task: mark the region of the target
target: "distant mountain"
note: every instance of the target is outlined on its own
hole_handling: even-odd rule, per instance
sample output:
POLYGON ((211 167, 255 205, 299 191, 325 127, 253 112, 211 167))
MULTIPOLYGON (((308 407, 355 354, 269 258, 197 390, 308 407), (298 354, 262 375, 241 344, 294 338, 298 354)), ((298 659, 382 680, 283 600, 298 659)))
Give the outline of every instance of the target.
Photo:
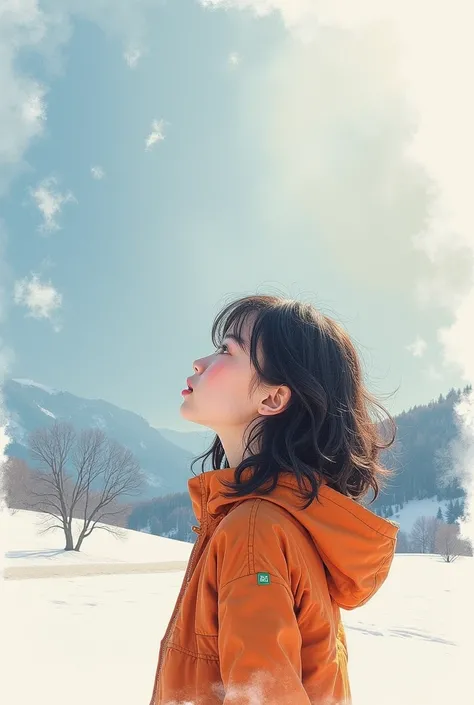
POLYGON ((440 395, 438 399, 425 405, 418 405, 396 416, 397 434, 396 443, 381 455, 382 462, 394 471, 394 476, 388 483, 373 506, 378 508, 405 503, 411 500, 421 500, 434 497, 440 499, 454 499, 464 494, 457 476, 452 470, 449 450, 458 433, 454 411, 454 407, 461 398, 461 390, 451 389, 446 396, 440 395))
POLYGON ((158 428, 160 434, 167 440, 184 449, 195 457, 201 454, 209 448, 216 435, 212 432, 208 431, 186 432, 179 431, 163 428, 158 428))
POLYGON ((132 451, 138 460, 146 477, 147 485, 142 495, 142 500, 186 490, 188 479, 192 476, 190 466, 193 456, 189 451, 164 437, 156 428, 151 427, 145 419, 134 413, 120 408, 103 400, 91 400, 79 397, 67 392, 54 390, 30 380, 18 379, 8 379, 3 388, 6 408, 9 416, 9 433, 12 441, 7 450, 8 454, 31 462, 27 447, 28 434, 39 428, 52 425, 56 421, 69 421, 77 430, 96 427, 101 428, 107 435, 132 451))

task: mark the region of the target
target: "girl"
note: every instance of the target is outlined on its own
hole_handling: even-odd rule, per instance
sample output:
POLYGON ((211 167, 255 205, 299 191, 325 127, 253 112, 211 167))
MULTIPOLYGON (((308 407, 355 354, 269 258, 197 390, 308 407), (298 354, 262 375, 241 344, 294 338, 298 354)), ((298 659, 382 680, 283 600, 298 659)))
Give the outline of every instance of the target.
POLYGON ((370 406, 383 410, 364 389, 360 363, 355 349, 343 327, 308 304, 269 296, 249 296, 232 303, 217 316, 211 332, 216 352, 193 363, 194 373, 187 381, 181 413, 184 418, 212 429, 217 434, 209 451, 202 455, 202 473, 189 480, 188 486, 198 526, 192 528, 198 534, 172 617, 162 641, 151 705, 216 705, 348 705, 351 701, 347 667, 347 647, 339 609, 353 609, 368 602, 386 579, 394 555, 397 527, 358 503, 371 490, 376 498, 382 479, 390 473, 378 463, 379 451, 394 442, 394 425, 390 416, 391 437, 384 441, 369 414, 370 406), (204 472, 206 459, 211 458, 213 471, 204 472))

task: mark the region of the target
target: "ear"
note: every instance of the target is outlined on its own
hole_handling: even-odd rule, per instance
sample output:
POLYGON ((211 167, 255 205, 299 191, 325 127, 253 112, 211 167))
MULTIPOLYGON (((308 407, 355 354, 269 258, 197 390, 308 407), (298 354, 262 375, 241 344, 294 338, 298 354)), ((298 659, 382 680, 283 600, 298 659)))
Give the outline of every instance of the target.
POLYGON ((259 404, 257 411, 262 416, 272 416, 283 412, 288 407, 291 397, 291 390, 286 386, 280 386, 271 389, 267 395, 259 404))

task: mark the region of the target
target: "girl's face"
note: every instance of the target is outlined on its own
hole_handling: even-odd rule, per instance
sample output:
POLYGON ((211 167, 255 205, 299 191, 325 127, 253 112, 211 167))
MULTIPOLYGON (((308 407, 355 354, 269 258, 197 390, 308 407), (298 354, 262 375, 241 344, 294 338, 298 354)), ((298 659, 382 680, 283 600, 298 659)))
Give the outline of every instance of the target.
POLYGON ((246 327, 241 334, 246 337, 239 342, 231 333, 224 339, 221 347, 214 353, 194 362, 194 375, 188 379, 193 392, 184 396, 180 412, 183 418, 211 429, 218 435, 225 434, 226 430, 242 428, 243 431, 250 422, 259 416, 259 408, 262 398, 262 389, 260 385, 250 394, 255 372, 248 353, 250 333, 250 328, 246 327))

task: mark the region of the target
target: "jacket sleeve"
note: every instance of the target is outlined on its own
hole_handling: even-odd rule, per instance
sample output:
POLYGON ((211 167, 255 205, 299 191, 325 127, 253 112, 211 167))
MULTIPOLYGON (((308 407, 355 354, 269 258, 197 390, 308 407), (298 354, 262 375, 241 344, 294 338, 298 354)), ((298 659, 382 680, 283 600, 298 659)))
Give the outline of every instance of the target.
POLYGON ((261 705, 310 705, 309 697, 303 687, 301 675, 301 637, 294 610, 293 597, 288 586, 277 576, 269 575, 268 584, 259 584, 257 572, 231 580, 219 590, 218 601, 219 635, 218 642, 221 676, 225 692, 224 705, 247 705, 252 702, 261 705))

